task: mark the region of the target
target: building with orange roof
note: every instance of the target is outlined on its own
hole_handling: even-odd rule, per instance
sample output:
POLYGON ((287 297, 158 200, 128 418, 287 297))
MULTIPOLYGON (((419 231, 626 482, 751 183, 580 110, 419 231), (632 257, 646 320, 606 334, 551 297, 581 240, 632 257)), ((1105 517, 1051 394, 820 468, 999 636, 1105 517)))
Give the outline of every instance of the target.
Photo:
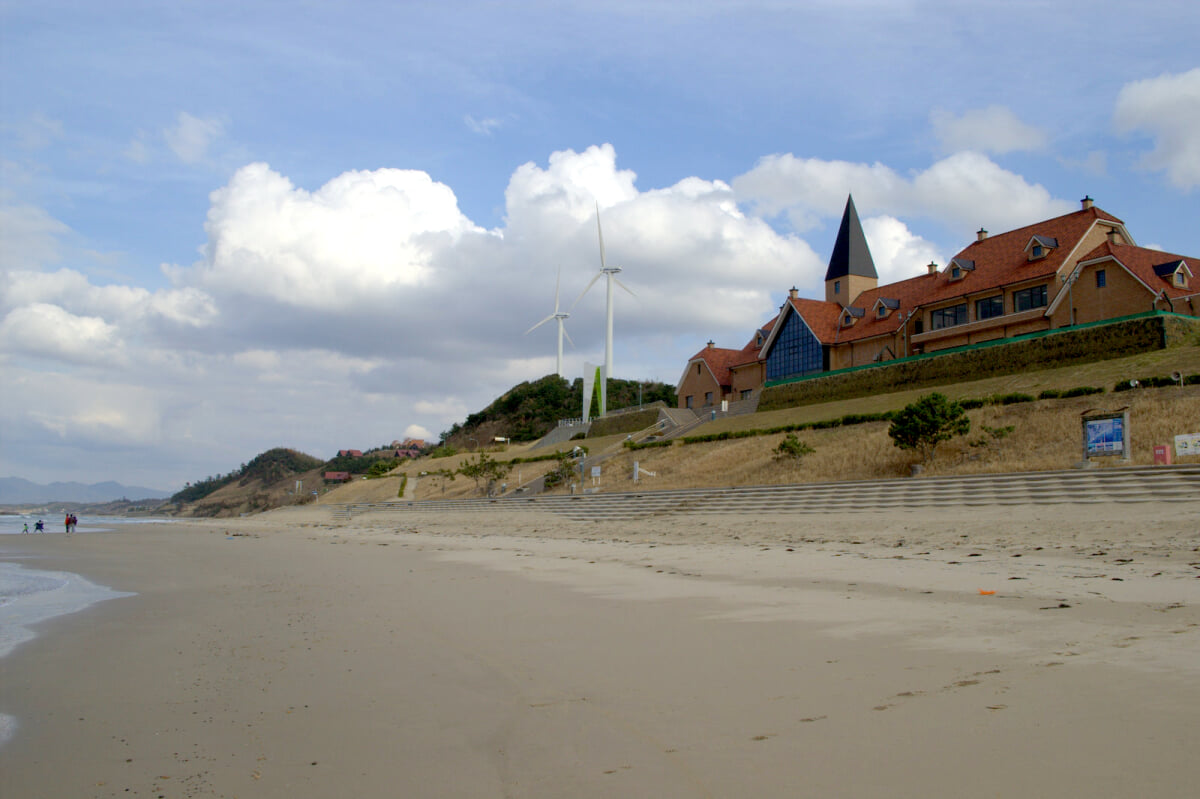
POLYGON ((1120 317, 1157 309, 1200 317, 1195 281, 1200 270, 1200 259, 1137 246, 1123 221, 1096 207, 1091 197, 1084 197, 1079 211, 992 236, 981 228, 974 241, 943 265, 928 264, 926 274, 881 286, 852 198, 848 198, 825 278, 825 300, 801 299, 794 287, 777 315, 757 330, 741 350, 718 348, 712 342, 689 360, 677 388, 680 407, 700 408, 749 398, 765 383, 1120 317))

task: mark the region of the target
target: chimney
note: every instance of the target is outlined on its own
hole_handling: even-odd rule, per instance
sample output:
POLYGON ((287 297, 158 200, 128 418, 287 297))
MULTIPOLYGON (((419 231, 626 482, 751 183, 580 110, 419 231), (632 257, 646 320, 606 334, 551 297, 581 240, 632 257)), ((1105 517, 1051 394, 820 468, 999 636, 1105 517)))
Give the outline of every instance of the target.
POLYGON ((712 349, 716 346, 713 340, 709 340, 707 343, 707 348, 712 349))
POLYGON ((1107 240, 1110 245, 1115 245, 1123 243, 1120 239, 1120 234, 1116 228, 1110 228, 1107 232, 1107 240))
POLYGON ((797 287, 793 286, 788 293, 790 299, 796 299, 798 296, 798 292, 797 287))
POLYGON ((935 276, 938 272, 938 267, 935 262, 931 261, 927 267, 929 276, 935 276))
POLYGON ((1081 201, 1081 205, 1083 210, 1087 210, 1093 207, 1095 201, 1089 196, 1085 196, 1081 201))
POLYGON ((977 241, 981 242, 988 238, 988 231, 982 227, 977 231, 977 241))

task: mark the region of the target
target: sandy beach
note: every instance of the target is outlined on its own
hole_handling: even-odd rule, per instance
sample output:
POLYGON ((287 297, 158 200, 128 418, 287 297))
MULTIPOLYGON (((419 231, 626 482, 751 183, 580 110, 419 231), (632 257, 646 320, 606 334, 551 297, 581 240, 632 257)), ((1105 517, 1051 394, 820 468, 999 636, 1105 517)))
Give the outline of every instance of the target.
POLYGON ((75 573, 130 595, 39 625, 36 637, 0 661, 0 711, 19 720, 15 737, 0 750, 0 796, 8 797, 666 797, 1193 796, 1200 777, 1195 748, 1200 722, 1200 509, 1197 503, 1069 505, 745 519, 675 516, 620 523, 574 522, 543 514, 376 514, 337 524, 322 507, 242 519, 151 525, 72 536, 5 536, 0 560, 75 573))

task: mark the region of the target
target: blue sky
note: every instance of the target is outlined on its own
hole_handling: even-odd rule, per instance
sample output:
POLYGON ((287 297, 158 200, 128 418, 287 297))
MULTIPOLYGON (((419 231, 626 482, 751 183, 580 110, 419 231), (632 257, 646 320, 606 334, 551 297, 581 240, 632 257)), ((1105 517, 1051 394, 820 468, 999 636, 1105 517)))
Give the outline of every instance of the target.
MULTIPOLYGON (((598 267, 594 206, 601 206, 608 255, 637 297, 617 297, 615 375, 676 381, 687 358, 709 340, 740 347, 794 285, 816 297, 846 194, 852 190, 883 280, 904 278, 968 245, 980 225, 995 233, 1075 209, 1084 193, 1124 221, 1140 244, 1200 255, 1200 62, 1193 53, 1200 17, 1193 3, 1004 3, 900 2, 127 3, 109 2, 0 4, 0 472, 39 481, 112 479, 164 488, 230 469, 271 446, 292 446, 317 455, 443 431, 515 383, 554 371, 554 326, 523 332, 552 310, 556 269, 563 268, 563 304, 571 304, 598 267)), ((566 373, 603 358, 603 292, 595 291, 572 308, 566 373)))

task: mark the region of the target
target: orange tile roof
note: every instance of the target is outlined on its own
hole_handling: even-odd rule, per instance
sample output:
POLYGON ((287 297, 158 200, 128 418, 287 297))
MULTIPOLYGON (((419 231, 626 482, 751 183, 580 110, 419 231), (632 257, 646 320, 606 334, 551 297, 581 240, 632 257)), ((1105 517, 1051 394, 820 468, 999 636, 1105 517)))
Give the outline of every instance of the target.
POLYGON ((731 385, 730 367, 745 362, 745 354, 743 350, 713 347, 706 347, 689 359, 689 365, 698 360, 704 361, 713 373, 719 385, 726 387, 731 385))
POLYGON ((930 279, 920 303, 926 305, 1055 274, 1097 220, 1123 224, 1120 220, 1096 207, 1092 207, 976 241, 954 256, 975 262, 975 269, 965 273, 961 279, 952 280, 949 274, 941 273, 930 279), (1025 247, 1035 235, 1058 240, 1059 245, 1041 259, 1029 262, 1025 247))
POLYGON ((1115 259, 1156 294, 1165 290, 1168 297, 1188 296, 1197 292, 1196 280, 1200 278, 1200 258, 1184 256, 1130 245, 1105 242, 1081 258, 1081 262, 1091 261, 1107 257, 1115 259), (1155 266, 1184 261, 1194 277, 1189 283, 1191 288, 1175 286, 1173 282, 1156 274, 1155 266))

